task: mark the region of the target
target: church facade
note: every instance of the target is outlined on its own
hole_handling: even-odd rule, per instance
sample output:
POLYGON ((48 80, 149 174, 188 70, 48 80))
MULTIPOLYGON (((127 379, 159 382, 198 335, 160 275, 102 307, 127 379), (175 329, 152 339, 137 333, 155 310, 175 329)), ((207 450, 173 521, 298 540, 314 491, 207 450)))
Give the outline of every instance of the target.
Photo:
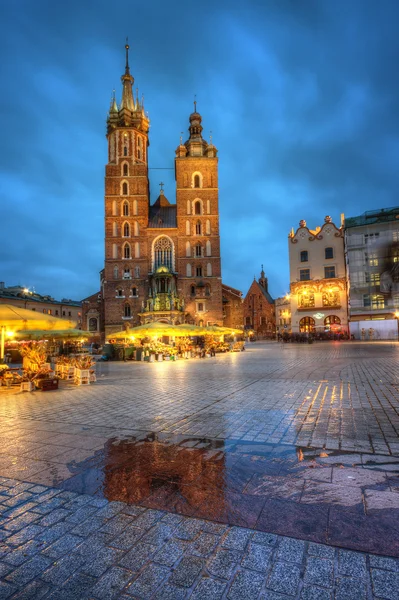
POLYGON ((122 98, 120 104, 113 97, 107 121, 108 160, 105 170, 105 263, 101 275, 101 290, 84 300, 82 308, 83 327, 94 332, 109 334, 141 324, 156 321, 167 322, 172 324, 189 323, 200 325, 223 325, 223 299, 221 275, 218 193, 218 160, 216 147, 202 137, 202 119, 194 104, 194 111, 189 117, 188 140, 181 140, 175 154, 176 202, 170 202, 162 189, 155 203, 150 203, 148 168, 149 129, 150 123, 142 101, 134 97, 133 90, 134 79, 130 72, 126 45, 126 66, 122 79, 122 98))

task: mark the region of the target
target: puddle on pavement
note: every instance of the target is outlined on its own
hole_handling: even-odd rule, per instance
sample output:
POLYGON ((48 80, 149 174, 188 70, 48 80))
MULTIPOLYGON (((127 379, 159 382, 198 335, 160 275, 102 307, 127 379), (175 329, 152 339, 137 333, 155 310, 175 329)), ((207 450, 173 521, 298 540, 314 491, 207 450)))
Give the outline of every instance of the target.
POLYGON ((164 503, 168 504, 166 495, 177 494, 195 508, 199 503, 216 498, 222 503, 225 493, 249 494, 247 487, 252 478, 270 477, 291 479, 312 478, 318 479, 317 473, 331 466, 350 467, 362 466, 361 456, 352 452, 319 450, 292 446, 228 440, 216 440, 179 436, 172 437, 154 433, 139 438, 109 439, 104 448, 80 463, 72 462, 67 465, 73 476, 62 484, 63 488, 82 493, 92 494, 129 503, 139 503, 155 495, 159 498, 159 505, 163 504, 160 496, 165 495, 164 503), (312 469, 314 475, 304 474, 312 469))
MULTIPOLYGON (((102 450, 80 463, 72 462, 67 465, 73 475, 61 484, 62 489, 104 497, 111 501, 119 501, 234 525, 358 550, 399 556, 399 505, 387 508, 378 493, 392 485, 399 489, 399 463, 394 458, 345 452, 229 440, 224 441, 187 437, 173 437, 160 434, 153 434, 139 438, 109 439, 102 450), (378 490, 371 518, 365 513, 364 486, 370 491, 378 490), (338 479, 338 483, 332 482, 332 466, 343 468, 333 477, 338 479), (363 468, 369 459, 375 463, 363 468)), ((397 493, 388 493, 390 499, 399 497, 397 493)))

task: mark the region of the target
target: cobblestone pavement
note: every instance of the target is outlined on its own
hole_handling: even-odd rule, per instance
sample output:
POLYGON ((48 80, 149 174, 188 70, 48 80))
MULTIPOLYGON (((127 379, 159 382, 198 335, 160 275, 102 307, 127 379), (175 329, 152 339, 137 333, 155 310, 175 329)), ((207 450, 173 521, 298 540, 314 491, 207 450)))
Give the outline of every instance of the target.
POLYGON ((58 392, 0 393, 0 598, 123 598, 141 598, 316 599, 399 599, 399 496, 399 346, 394 344, 329 343, 309 345, 252 344, 245 353, 222 355, 212 359, 153 364, 117 363, 98 365, 98 384, 77 388, 65 383, 58 392))

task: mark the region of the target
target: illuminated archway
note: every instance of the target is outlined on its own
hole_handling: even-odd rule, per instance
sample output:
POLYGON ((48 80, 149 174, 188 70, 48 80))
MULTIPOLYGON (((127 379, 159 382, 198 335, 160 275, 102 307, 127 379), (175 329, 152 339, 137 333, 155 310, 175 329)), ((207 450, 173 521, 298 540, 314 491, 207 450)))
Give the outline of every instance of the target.
POLYGON ((314 333, 315 331, 315 320, 311 317, 307 317, 302 318, 299 323, 299 331, 302 333, 306 333, 304 332, 310 333, 314 333))

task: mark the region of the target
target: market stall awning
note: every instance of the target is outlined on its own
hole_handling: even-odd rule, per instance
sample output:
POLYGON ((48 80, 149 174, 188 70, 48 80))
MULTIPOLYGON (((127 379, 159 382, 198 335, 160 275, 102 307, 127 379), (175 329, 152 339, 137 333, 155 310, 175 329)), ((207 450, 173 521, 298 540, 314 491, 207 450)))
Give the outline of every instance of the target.
POLYGON ((75 327, 75 322, 68 320, 55 317, 54 316, 6 304, 0 303, 0 326, 5 327, 11 331, 24 330, 39 330, 50 331, 71 329, 75 327))
POLYGON ((26 340, 32 340, 55 339, 59 340, 80 339, 86 339, 94 335, 90 332, 84 331, 77 329, 51 330, 28 330, 21 330, 16 332, 15 337, 19 339, 26 340))
POLYGON ((242 334, 243 330, 225 327, 223 326, 212 325, 214 326, 208 326, 205 328, 207 333, 209 334, 226 335, 235 335, 242 334))
POLYGON ((177 326, 174 326, 167 323, 154 322, 145 324, 131 328, 128 330, 107 335, 107 340, 116 339, 124 339, 152 337, 173 336, 177 335, 176 331, 178 331, 177 326))

